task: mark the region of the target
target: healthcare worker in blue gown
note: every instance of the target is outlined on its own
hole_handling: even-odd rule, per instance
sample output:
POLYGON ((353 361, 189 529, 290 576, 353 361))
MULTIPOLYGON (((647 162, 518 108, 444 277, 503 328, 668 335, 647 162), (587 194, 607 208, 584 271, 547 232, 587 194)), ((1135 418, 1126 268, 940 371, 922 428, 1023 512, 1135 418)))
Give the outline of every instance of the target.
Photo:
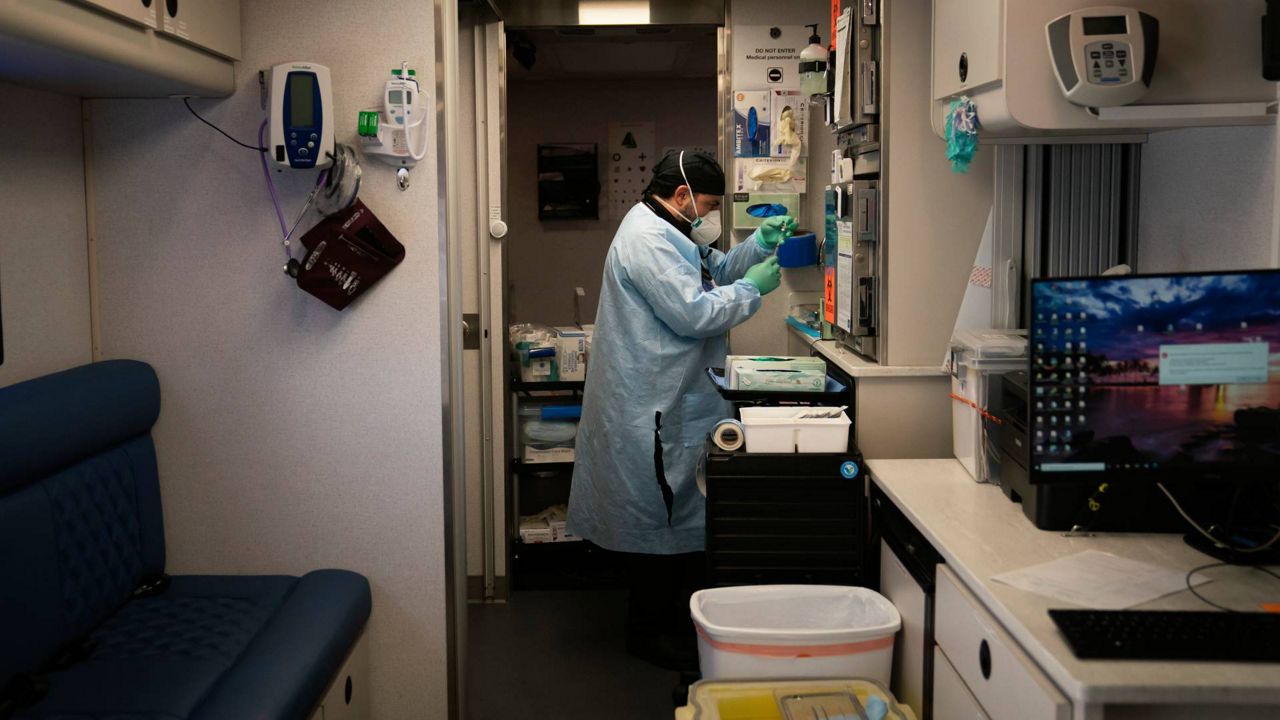
POLYGON ((704 499, 696 487, 695 470, 710 431, 718 421, 732 416, 732 408, 716 393, 704 370, 725 365, 728 330, 750 318, 760 307, 762 296, 778 288, 781 276, 774 250, 796 227, 790 216, 770 217, 752 236, 725 254, 709 246, 719 238, 718 212, 725 189, 724 173, 713 157, 697 151, 669 152, 657 165, 643 199, 624 217, 607 254, 587 378, 568 513, 569 531, 617 554, 631 584, 627 622, 628 651, 672 670, 697 669, 696 645, 687 602, 704 569, 704 499))

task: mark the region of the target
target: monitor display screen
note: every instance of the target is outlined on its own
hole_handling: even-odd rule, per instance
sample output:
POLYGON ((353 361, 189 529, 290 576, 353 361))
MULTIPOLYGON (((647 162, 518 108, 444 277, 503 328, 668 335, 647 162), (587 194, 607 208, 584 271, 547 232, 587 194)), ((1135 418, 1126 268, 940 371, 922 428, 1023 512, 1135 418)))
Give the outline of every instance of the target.
POLYGON ((1098 479, 1100 474, 1152 479, 1256 478, 1280 474, 1280 270, 1232 273, 1041 280, 1033 282, 1029 415, 1032 479, 1039 482, 1098 479))
POLYGON ((1085 35, 1123 35, 1127 33, 1127 20, 1125 16, 1096 16, 1083 18, 1083 29, 1085 35))
POLYGON ((315 103, 314 96, 316 79, 312 73, 292 72, 288 75, 289 89, 289 99, 290 109, 289 122, 292 127, 311 127, 315 125, 315 103))

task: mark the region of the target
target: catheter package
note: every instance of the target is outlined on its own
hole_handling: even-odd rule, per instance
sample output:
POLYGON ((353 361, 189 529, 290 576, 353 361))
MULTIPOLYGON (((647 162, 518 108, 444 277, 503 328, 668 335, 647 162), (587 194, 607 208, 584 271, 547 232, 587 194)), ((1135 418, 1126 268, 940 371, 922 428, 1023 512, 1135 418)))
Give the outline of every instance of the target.
POLYGON ((337 310, 342 310, 401 263, 406 250, 368 208, 358 199, 354 204, 342 211, 327 217, 305 234, 300 240, 307 251, 298 268, 296 277, 299 288, 315 296, 337 310))

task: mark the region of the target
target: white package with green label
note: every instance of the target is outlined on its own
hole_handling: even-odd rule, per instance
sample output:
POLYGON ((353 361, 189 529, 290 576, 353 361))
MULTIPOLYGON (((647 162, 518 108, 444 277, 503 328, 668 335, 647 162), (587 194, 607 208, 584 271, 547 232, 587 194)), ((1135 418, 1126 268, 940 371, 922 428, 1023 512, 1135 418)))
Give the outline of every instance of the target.
POLYGON ((729 356, 726 360, 726 371, 729 388, 733 390, 810 392, 822 392, 826 386, 826 364, 821 358, 805 357, 729 356))

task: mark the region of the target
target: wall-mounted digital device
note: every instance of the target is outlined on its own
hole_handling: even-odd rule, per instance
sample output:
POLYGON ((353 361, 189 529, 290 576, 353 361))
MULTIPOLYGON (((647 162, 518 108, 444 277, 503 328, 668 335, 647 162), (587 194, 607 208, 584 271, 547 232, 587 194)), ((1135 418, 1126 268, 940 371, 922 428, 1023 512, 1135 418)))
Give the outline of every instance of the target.
POLYGON ((269 154, 278 169, 292 168, 296 169, 325 168, 332 164, 335 120, 329 69, 319 64, 307 62, 289 62, 274 66, 270 72, 269 97, 269 154))
POLYGON ((1072 103, 1089 107, 1113 107, 1131 104, 1140 99, 1150 87, 1157 59, 1159 40, 1159 22, 1154 16, 1131 8, 1117 7, 1096 7, 1072 11, 1046 24, 1047 43, 1052 65, 1062 93, 1072 103))
POLYGON ((414 70, 408 67, 407 60, 397 69, 393 69, 384 86, 382 108, 361 110, 357 121, 358 132, 364 152, 400 168, 400 186, 403 191, 407 186, 407 170, 425 157, 428 143, 427 128, 428 101, 422 92, 414 70))

